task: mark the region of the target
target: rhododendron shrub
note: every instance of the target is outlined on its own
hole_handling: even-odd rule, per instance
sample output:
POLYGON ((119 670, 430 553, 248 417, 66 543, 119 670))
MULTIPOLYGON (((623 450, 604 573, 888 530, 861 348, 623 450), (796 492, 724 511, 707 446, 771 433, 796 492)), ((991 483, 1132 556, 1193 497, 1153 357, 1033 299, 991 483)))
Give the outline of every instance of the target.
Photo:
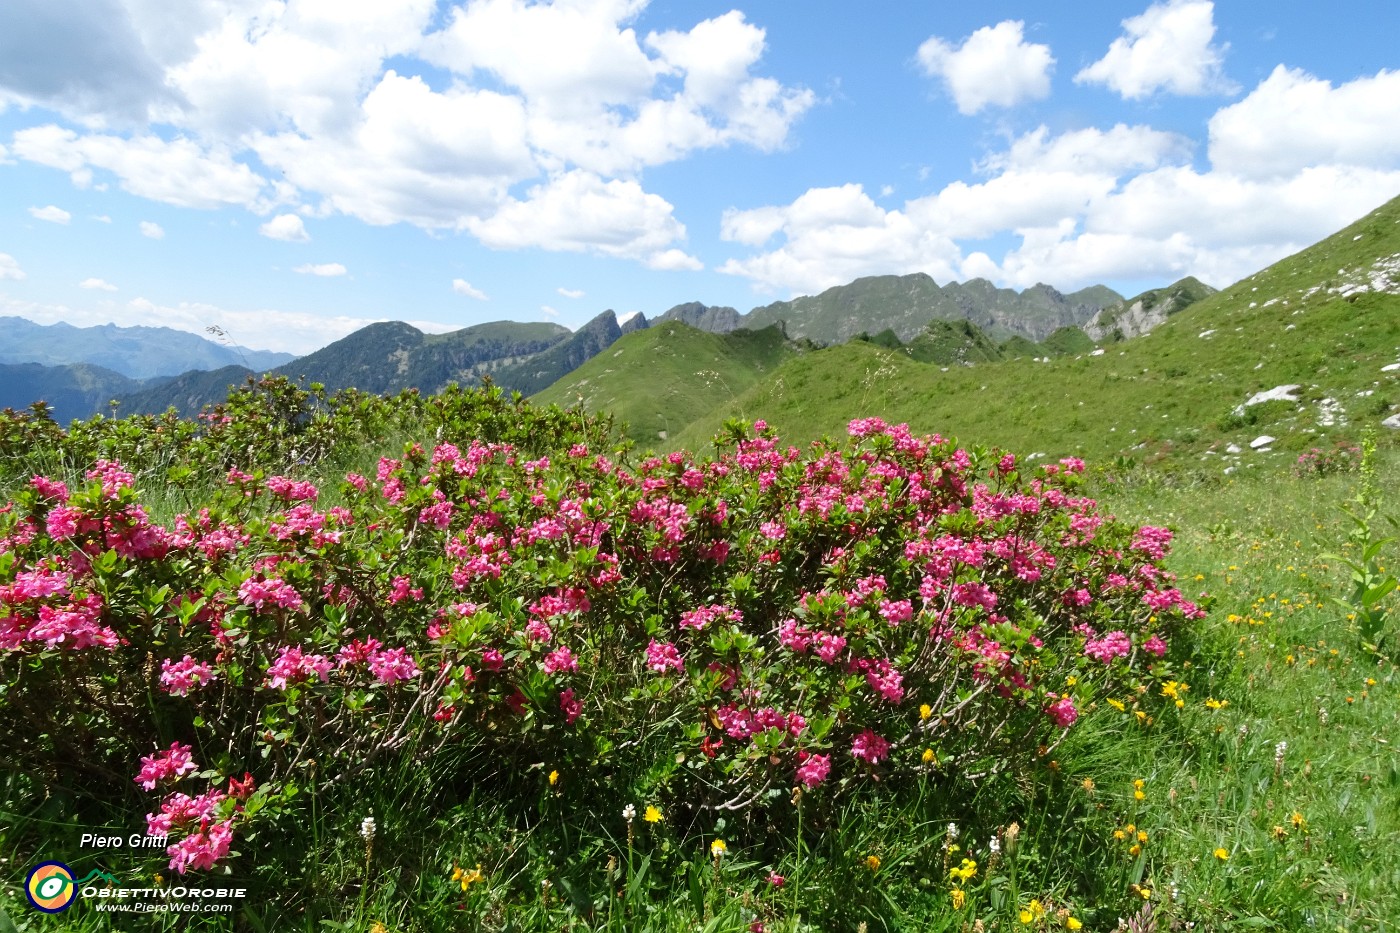
POLYGON ((1116 523, 1080 492, 1079 460, 1028 469, 1013 458, 867 419, 852 422, 846 444, 785 448, 765 425, 735 426, 715 459, 676 454, 629 463, 576 436, 543 451, 493 439, 455 437, 380 460, 372 475, 349 474, 329 498, 325 484, 231 469, 209 501, 163 525, 151 522, 121 465, 97 462, 79 488, 38 477, 0 514, 0 736, 28 768, 140 784, 157 825, 176 828, 170 859, 177 870, 206 868, 228 851, 243 822, 275 814, 280 788, 310 782, 342 786, 369 767, 402 760, 455 768, 454 781, 518 774, 546 762, 580 792, 646 792, 684 807, 758 808, 800 783, 811 801, 831 803, 861 785, 894 786, 935 766, 948 778, 977 779, 1054 746, 1094 698, 1127 688, 1164 653, 1175 629, 1201 613, 1160 566, 1171 532, 1116 523), (167 779, 185 778, 185 747, 216 777, 257 782, 252 798, 170 796, 167 779))

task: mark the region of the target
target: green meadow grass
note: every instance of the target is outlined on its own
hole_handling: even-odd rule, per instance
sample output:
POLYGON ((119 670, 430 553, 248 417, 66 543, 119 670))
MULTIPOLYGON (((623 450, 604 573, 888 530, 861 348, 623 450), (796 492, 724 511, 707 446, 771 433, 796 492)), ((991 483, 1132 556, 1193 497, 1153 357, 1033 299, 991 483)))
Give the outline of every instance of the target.
POLYGON ((531 400, 538 404, 578 405, 590 412, 610 412, 619 426, 626 425, 626 435, 642 446, 670 448, 670 437, 719 406, 729 404, 794 353, 776 325, 756 331, 740 330, 725 334, 706 333, 677 322, 666 322, 627 336, 531 400))

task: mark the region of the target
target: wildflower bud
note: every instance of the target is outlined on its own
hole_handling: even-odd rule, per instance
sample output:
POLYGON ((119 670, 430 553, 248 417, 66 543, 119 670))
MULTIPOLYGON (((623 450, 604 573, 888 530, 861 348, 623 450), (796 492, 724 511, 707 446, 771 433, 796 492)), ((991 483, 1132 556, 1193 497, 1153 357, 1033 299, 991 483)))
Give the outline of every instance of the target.
POLYGON ((362 838, 368 843, 372 843, 376 833, 376 822, 372 814, 362 820, 359 832, 362 838))
POLYGON ((1020 831, 1019 823, 1012 822, 1005 832, 1005 846, 1007 857, 1013 857, 1016 855, 1020 831))

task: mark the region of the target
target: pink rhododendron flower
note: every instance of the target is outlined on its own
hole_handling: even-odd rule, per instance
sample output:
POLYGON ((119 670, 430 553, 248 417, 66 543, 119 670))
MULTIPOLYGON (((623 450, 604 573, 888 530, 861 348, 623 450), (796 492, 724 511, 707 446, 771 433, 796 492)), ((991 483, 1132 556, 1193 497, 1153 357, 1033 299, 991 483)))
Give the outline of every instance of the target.
POLYGON ((912 603, 909 599, 892 601, 887 599, 881 601, 879 613, 890 627, 896 627, 903 622, 909 621, 913 615, 912 603))
POLYGON ((1051 693, 1046 695, 1055 700, 1045 708, 1045 712, 1062 728, 1069 728, 1078 718, 1078 712, 1071 697, 1065 696, 1056 698, 1055 694, 1051 693))
POLYGON ((267 489, 274 495, 288 502, 315 500, 319 494, 317 487, 312 483, 304 481, 298 482, 282 476, 272 476, 265 483, 267 489))
POLYGON ((581 701, 576 700, 573 688, 568 688, 561 692, 559 701, 561 710, 565 714, 566 723, 571 724, 576 720, 581 713, 582 709, 581 701))
POLYGON ((546 674, 553 674, 561 671, 568 672, 576 671, 578 667, 578 661, 567 646, 561 646, 546 656, 543 662, 543 668, 546 674))
POLYGON ((382 645, 377 639, 370 638, 363 640, 355 640, 339 649, 336 656, 337 664, 340 668, 365 664, 369 661, 370 657, 381 649, 382 645))
POLYGON ((329 659, 321 655, 305 655, 299 646, 284 646, 280 651, 277 660, 268 668, 266 685, 276 689, 285 689, 291 685, 317 677, 323 682, 327 682, 329 673, 333 665, 329 659))
POLYGON ((169 749, 141 758, 142 766, 134 781, 147 790, 152 790, 159 782, 167 780, 176 780, 199 769, 192 759, 192 747, 173 742, 169 749))
POLYGON ((51 479, 47 477, 37 475, 31 478, 30 483, 41 496, 61 502, 66 502, 70 495, 67 485, 61 481, 51 479))
POLYGON ((167 852, 171 857, 169 868, 183 875, 188 869, 205 870, 213 868, 218 861, 228 854, 231 845, 233 819, 217 823, 204 823, 197 832, 167 848, 167 852))
POLYGON ((866 728, 853 741, 851 753, 854 757, 864 760, 872 764, 876 764, 888 756, 890 745, 888 741, 871 730, 866 728))
POLYGON ((1127 634, 1121 631, 1113 631, 1100 638, 1087 641, 1084 650, 1085 655, 1100 661, 1105 664, 1110 663, 1116 657, 1127 657, 1131 650, 1131 642, 1127 634))
POLYGON ((382 683, 389 684, 419 676, 421 672, 415 660, 401 647, 376 652, 370 656, 368 662, 371 673, 382 683))
POLYGON ((192 691, 206 685, 217 676, 209 664, 197 661, 187 654, 179 661, 163 659, 160 682, 164 690, 174 696, 186 696, 192 691))
POLYGON ((252 577, 242 583, 239 590, 240 601, 259 610, 269 604, 292 610, 299 609, 303 604, 301 597, 294 587, 282 580, 276 578, 262 579, 252 577))
POLYGON ((809 788, 814 787, 827 779, 831 768, 830 757, 826 755, 813 754, 809 755, 805 753, 799 753, 800 764, 796 772, 797 780, 809 788))
POLYGON ((123 469, 119 463, 106 460, 96 460, 93 469, 86 471, 85 476, 88 480, 96 480, 100 481, 103 499, 114 500, 118 497, 121 490, 133 488, 134 480, 133 475, 123 469))
POLYGON ((682 613, 679 624, 681 628, 692 628, 698 630, 702 630, 712 622, 723 620, 737 623, 741 622, 743 617, 740 611, 721 604, 716 604, 701 607, 682 613))
POLYGON ((1153 633, 1143 644, 1143 649, 1155 656, 1160 657, 1164 656, 1167 650, 1167 644, 1157 635, 1153 633))
POLYGON ((665 674, 670 671, 682 672, 684 665, 683 660, 672 643, 661 643, 652 638, 646 650, 647 667, 658 673, 665 674))

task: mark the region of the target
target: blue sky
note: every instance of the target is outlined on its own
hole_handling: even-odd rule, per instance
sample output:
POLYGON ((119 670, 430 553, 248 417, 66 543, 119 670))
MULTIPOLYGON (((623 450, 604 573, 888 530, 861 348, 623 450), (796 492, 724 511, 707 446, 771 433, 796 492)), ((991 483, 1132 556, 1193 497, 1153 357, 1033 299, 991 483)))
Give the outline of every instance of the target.
POLYGON ((553 320, 574 328, 605 309, 655 315, 684 300, 749 308, 873 274, 927 272, 940 282, 982 277, 1019 289, 1042 281, 1066 291, 1101 282, 1129 295, 1191 274, 1222 287, 1324 236, 1400 193, 1400 6, 1364 0, 1246 2, 900 3, 526 0, 9 0, 0 7, 0 313, 46 322, 160 324, 198 332, 217 324, 245 346, 305 353, 374 320, 402 319, 439 332, 491 320, 553 320))

